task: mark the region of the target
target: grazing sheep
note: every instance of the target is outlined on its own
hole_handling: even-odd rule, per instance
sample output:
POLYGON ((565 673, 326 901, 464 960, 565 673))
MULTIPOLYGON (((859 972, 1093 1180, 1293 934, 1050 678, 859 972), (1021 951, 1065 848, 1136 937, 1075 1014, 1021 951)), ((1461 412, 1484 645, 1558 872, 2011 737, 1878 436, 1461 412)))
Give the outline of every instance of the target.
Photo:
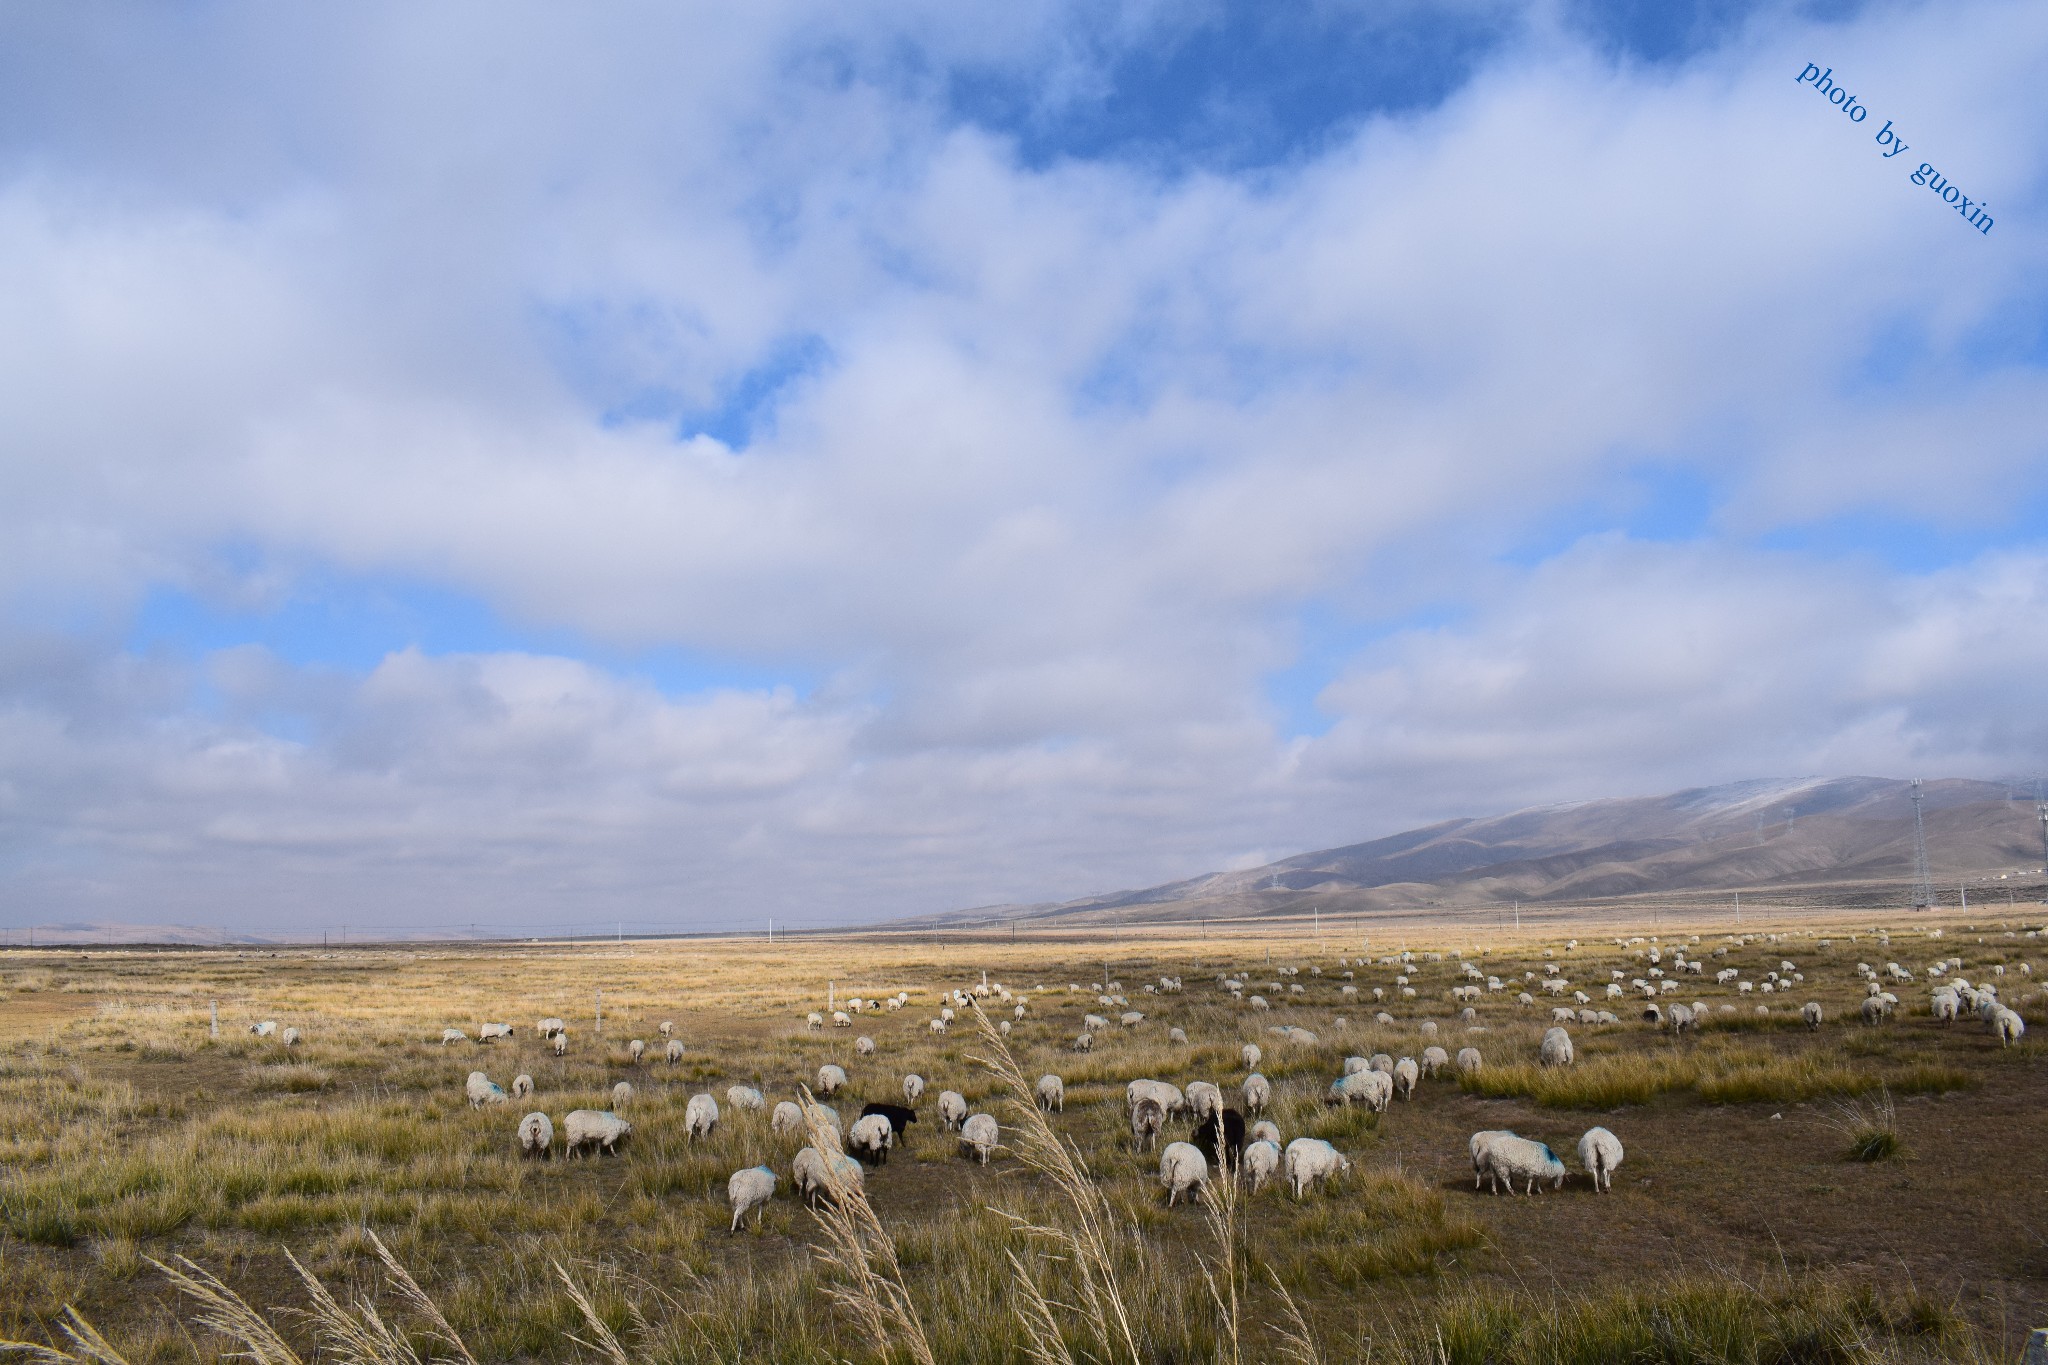
POLYGON ((1607 1129, 1596 1126, 1585 1133, 1579 1141, 1578 1152, 1580 1163, 1592 1179, 1596 1191, 1611 1191, 1612 1172, 1623 1162, 1623 1147, 1619 1140, 1607 1129))
POLYGON ((487 1104, 505 1103, 509 1098, 503 1089, 490 1081, 483 1071, 473 1071, 468 1075, 465 1085, 465 1091, 470 1107, 475 1109, 487 1104))
POLYGON ((1272 1098, 1272 1085, 1262 1074, 1255 1072, 1246 1078, 1242 1089, 1246 1108, 1252 1115, 1261 1113, 1270 1105, 1272 1098))
POLYGON ((777 1104, 771 1114, 770 1127, 772 1133, 778 1134, 801 1133, 804 1127, 801 1109, 794 1102, 782 1101, 777 1104))
POLYGON ((938 1098, 938 1108, 944 1131, 951 1132, 958 1130, 968 1115, 968 1107, 963 1095, 949 1090, 941 1092, 938 1098))
POLYGON ((644 1040, 636 1038, 628 1042, 626 1050, 632 1063, 636 1065, 640 1063, 645 1053, 647 1045, 644 1040))
POLYGON ((1262 1061, 1262 1051, 1256 1043, 1246 1043, 1241 1049, 1241 1058, 1246 1071, 1257 1071, 1262 1061))
POLYGON ((1021 1023, 1027 1016, 1027 1005, 1019 1003, 1014 1007, 1013 1016, 1014 1020, 1021 1023))
POLYGON ((907 1141, 907 1128, 918 1121, 915 1111, 904 1106, 885 1103, 869 1103, 863 1107, 859 1118, 879 1116, 887 1120, 899 1141, 907 1141))
POLYGON ((301 1030, 295 1026, 285 1028, 280 1036, 281 1045, 288 1048, 297 1046, 302 1040, 301 1030))
POLYGON ((992 1115, 984 1113, 978 1113, 969 1116, 961 1126, 960 1138, 963 1151, 971 1151, 983 1165, 987 1164, 992 1153, 999 1144, 999 1125, 992 1115))
POLYGON ((1473 1047, 1465 1047, 1458 1052, 1456 1059, 1456 1067, 1461 1074, 1476 1074, 1482 1069, 1483 1061, 1480 1051, 1473 1047))
POLYGON ((614 1112, 587 1110, 577 1110, 569 1113, 564 1120, 565 1151, 571 1157, 580 1155, 588 1148, 594 1148, 606 1154, 615 1153, 618 1143, 631 1134, 632 1125, 614 1112))
POLYGON ((1514 1193, 1516 1180, 1526 1181, 1527 1193, 1534 1194, 1537 1181, 1549 1181, 1554 1188, 1560 1188, 1567 1174, 1563 1163, 1545 1144, 1504 1132, 1495 1135, 1478 1153, 1484 1163, 1483 1172, 1497 1194, 1504 1181, 1510 1194, 1514 1193))
POLYGON ((1255 994, 1248 997, 1247 1002, 1252 1009, 1261 1011, 1270 1009, 1270 1005, 1262 996, 1255 994))
POLYGON ((1450 1056, 1443 1047, 1432 1045, 1424 1050, 1420 1060, 1421 1071, 1423 1078, 1432 1078, 1450 1064, 1450 1056))
POLYGON ((1342 1067, 1342 1075, 1347 1076, 1362 1071, 1374 1069, 1369 1058, 1354 1055, 1345 1057, 1342 1067))
POLYGON ((807 1014, 806 1019, 807 1028, 811 1031, 819 1031, 822 1027, 824 1022, 822 1014, 814 1011, 807 1014))
POLYGON ((1327 1141, 1310 1138, 1299 1138, 1288 1144, 1284 1154, 1284 1164, 1288 1181, 1294 1198, 1300 1199, 1306 1190, 1318 1183, 1350 1171, 1350 1162, 1327 1141))
POLYGON ((536 1025, 536 1031, 543 1040, 551 1039, 554 1035, 563 1031, 566 1026, 562 1019, 554 1017, 540 1019, 536 1025))
POLYGON ((1668 1016, 1673 1035, 1690 1031, 1697 1031, 1697 1017, 1691 1008, 1682 1004, 1674 1004, 1671 1008, 1668 1016))
POLYGON ((829 1159, 815 1147, 807 1146, 798 1152, 792 1163, 792 1177, 799 1194, 807 1198, 814 1207, 820 1200, 835 1198, 835 1189, 861 1189, 864 1185, 863 1172, 858 1162, 842 1153, 834 1153, 829 1159))
POLYGON ((1195 1126, 1190 1140, 1210 1164, 1225 1172, 1235 1168, 1242 1154, 1246 1130, 1243 1115, 1235 1109, 1224 1109, 1212 1113, 1195 1126))
POLYGON ((1946 1023, 1954 1023, 1960 1014, 1960 998, 1955 991, 1946 989, 1934 993, 1932 1000, 1932 1016, 1935 1020, 1946 1023))
POLYGON ((665 1044, 664 1053, 666 1061, 671 1065, 678 1064, 684 1059, 685 1051, 685 1044, 679 1039, 671 1038, 665 1044))
POLYGON ((913 1072, 904 1076, 901 1089, 907 1103, 914 1106, 921 1098, 926 1088, 924 1079, 913 1072))
POLYGON ((1076 1037, 1072 1045, 1072 1049, 1077 1052, 1088 1052, 1092 1050, 1093 1040, 1093 1034, 1085 1031, 1076 1037))
POLYGON ((745 1214, 756 1211, 757 1229, 765 1215, 765 1206, 772 1200, 778 1177, 772 1169, 763 1165, 744 1169, 733 1173, 728 1182, 728 1198, 734 1212, 729 1232, 736 1233, 745 1214))
POLYGON ((844 1141, 842 1135, 845 1127, 836 1108, 813 1101, 808 1105, 806 1121, 800 1121, 800 1129, 814 1145, 824 1144, 836 1151, 843 1151, 844 1141))
POLYGON ((2025 1033, 2025 1026, 2022 1016, 2010 1008, 2001 1007, 1991 1016, 1991 1027, 1994 1034, 2000 1041, 2002 1046, 2009 1046, 2019 1041, 2025 1033))
MULTIPOLYGON (((268 1037, 276 1035, 278 1025, 273 1021, 264 1021, 249 1025, 248 1030, 252 1035, 260 1037, 268 1037)), ((479 1041, 484 1041, 480 1037, 479 1041)))
POLYGON ((1040 1077, 1036 1083, 1035 1092, 1038 1106, 1049 1113, 1056 1111, 1063 1112, 1064 1104, 1064 1083, 1060 1076, 1048 1073, 1040 1077))
POLYGON ((523 1118, 517 1128, 517 1139, 522 1154, 529 1157, 537 1156, 545 1160, 551 1158, 553 1135, 553 1125, 548 1115, 542 1112, 532 1112, 523 1118))
POLYGON ((847 1133, 847 1145, 854 1155, 868 1165, 885 1164, 889 1150, 894 1144, 896 1131, 884 1114, 871 1114, 857 1119, 847 1133))
POLYGON ((510 1039, 513 1035, 513 1027, 508 1023, 487 1023, 479 1024, 477 1039, 479 1043, 487 1043, 499 1038, 510 1039))
POLYGON ((460 1028, 445 1028, 441 1034, 440 1042, 443 1047, 452 1042, 467 1041, 467 1036, 460 1028))
POLYGON ((1188 1112, 1198 1122, 1223 1108, 1221 1088, 1207 1081, 1192 1081, 1186 1088, 1185 1099, 1188 1112))
POLYGON ((521 1073, 514 1078, 511 1089, 511 1095, 515 1098, 523 1099, 531 1096, 534 1091, 534 1084, 529 1074, 521 1073))
POLYGON ((1127 1028, 1135 1027, 1143 1022, 1146 1016, 1142 1013, 1135 1011, 1128 1011, 1120 1014, 1120 1026, 1127 1028))
POLYGON ((631 1103, 634 1096, 634 1089, 628 1082, 620 1081, 611 1089, 611 1107, 614 1112, 619 1111, 631 1103))
POLYGON ((948 1027, 948 1022, 943 1018, 933 1017, 929 1022, 929 1031, 934 1034, 941 1035, 946 1034, 948 1027))
POLYGON ((568 1035, 565 1029, 556 1032, 553 1036, 551 1045, 554 1055, 558 1057, 565 1055, 568 1044, 568 1035))
POLYGON ((1420 1077, 1419 1067, 1414 1059, 1403 1057, 1396 1063, 1393 1074, 1393 1086, 1396 1097, 1405 1102, 1411 1101, 1420 1077))
POLYGON ((668 1038, 673 1035, 674 1025, 672 1021, 663 1020, 658 1026, 658 1031, 663 1038, 668 1038))
POLYGON ((742 1085, 735 1085, 728 1088, 726 1095, 728 1104, 736 1110, 759 1111, 765 1107, 765 1099, 760 1090, 753 1087, 742 1085))
POLYGON ((864 1036, 856 1038, 855 1049, 857 1055, 870 1056, 875 1052, 875 1044, 871 1037, 864 1036))
POLYGON ((1106 1030, 1108 1026, 1107 1018, 1093 1014, 1085 1014, 1083 1021, 1084 1029, 1090 1032, 1106 1030))
POLYGON ((1369 1070, 1342 1077, 1330 1086, 1328 1103, 1341 1104, 1364 1103, 1378 1113, 1384 1113, 1392 1096, 1393 1087, 1391 1078, 1385 1073, 1377 1070, 1369 1070))
POLYGON ((1817 1002, 1809 1001, 1802 1006, 1801 1015, 1809 1030, 1818 1030, 1822 1025, 1824 1016, 1822 1006, 1817 1002))
POLYGON ((1282 1161, 1282 1151, 1276 1139, 1261 1138, 1250 1143, 1245 1147, 1240 1166, 1242 1176, 1250 1186, 1251 1193, 1256 1195, 1267 1181, 1277 1173, 1282 1161))
POLYGON ((844 1010, 832 1012, 831 1018, 832 1026, 836 1028, 850 1028, 852 1022, 849 1014, 844 1010))
POLYGON ((1131 1109, 1130 1124, 1135 1150, 1142 1152, 1150 1149, 1163 1130, 1166 1115, 1164 1107, 1157 1099, 1146 1097, 1140 1099, 1131 1109))
POLYGON ((848 1078, 844 1069, 836 1064, 827 1064, 820 1067, 816 1079, 816 1089, 818 1093, 830 1097, 847 1084, 848 1078))
POLYGON ((1865 1025, 1875 1025, 1882 1022, 1889 1010, 1880 994, 1865 997, 1861 1004, 1861 1015, 1865 1025))
POLYGON ((1375 1053, 1370 1059, 1370 1069, 1391 1076, 1394 1066, 1394 1058, 1388 1053, 1375 1053))
POLYGON ((1567 1031, 1560 1027, 1552 1027, 1544 1035, 1539 1048, 1539 1060, 1542 1066, 1570 1066, 1574 1060, 1574 1052, 1571 1039, 1567 1031))
POLYGON ((687 1138, 692 1141, 700 1137, 710 1137, 718 1124, 720 1116, 718 1106, 714 1097, 708 1093, 701 1093, 690 1098, 687 1105, 685 1117, 687 1138))
POLYGON ((1139 1079, 1128 1083, 1126 1089, 1126 1107, 1134 1107, 1140 1099, 1149 1097, 1157 1100, 1169 1117, 1189 1111, 1190 1102, 1180 1089, 1166 1082, 1152 1079, 1139 1079))
POLYGON ((1507 1130, 1482 1130, 1473 1134, 1468 1144, 1475 1175, 1475 1190, 1480 1188, 1485 1178, 1487 1170, 1486 1152, 1494 1141, 1500 1138, 1515 1136, 1507 1130))
POLYGON ((1185 1193, 1192 1199, 1208 1179, 1208 1163, 1201 1152, 1189 1143, 1175 1142, 1167 1145, 1161 1155, 1160 1166, 1160 1182, 1169 1194, 1169 1208, 1185 1193))

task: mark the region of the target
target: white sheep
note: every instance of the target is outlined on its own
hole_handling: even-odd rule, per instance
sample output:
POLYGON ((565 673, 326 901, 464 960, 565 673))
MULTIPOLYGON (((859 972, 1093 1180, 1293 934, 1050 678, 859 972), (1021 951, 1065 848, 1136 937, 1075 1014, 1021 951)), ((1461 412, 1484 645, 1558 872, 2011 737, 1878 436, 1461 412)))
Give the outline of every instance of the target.
POLYGON ((831 1016, 832 1025, 836 1028, 850 1028, 852 1023, 850 1015, 845 1011, 834 1011, 831 1016))
POLYGON ((1248 1071, 1257 1071, 1262 1061, 1262 1051, 1256 1043, 1245 1043, 1241 1049, 1241 1057, 1244 1067, 1248 1071))
POLYGON ((1889 1012, 1881 994, 1865 997, 1861 1004, 1861 1015, 1865 1025, 1875 1025, 1881 1023, 1889 1012))
POLYGON ((777 1102, 772 1112, 770 1122, 771 1132, 777 1134, 801 1133, 804 1129, 802 1112, 798 1105, 790 1101, 777 1102))
POLYGON ((534 1091, 534 1083, 530 1075, 522 1073, 514 1077, 510 1094, 515 1098, 523 1099, 531 1096, 534 1091))
POLYGON ((1552 1027, 1544 1035, 1539 1048, 1539 1061, 1544 1066, 1570 1066, 1574 1060, 1574 1052, 1571 1038, 1567 1031, 1560 1027, 1552 1027))
POLYGON ((672 1037, 674 1030, 674 1025, 672 1021, 664 1020, 658 1026, 658 1032, 664 1039, 672 1037))
POLYGON ((765 1108, 765 1098, 760 1090, 753 1087, 742 1085, 732 1085, 726 1092, 727 1103, 736 1110, 758 1111, 765 1108))
POLYGON ((1366 1070, 1340 1078, 1330 1086, 1330 1102, 1343 1104, 1362 1103, 1379 1113, 1384 1113, 1392 1096, 1393 1087, 1391 1078, 1385 1073, 1375 1070, 1366 1070))
POLYGON ((929 1020, 929 1032, 938 1035, 946 1034, 948 1027, 948 1023, 945 1019, 935 1017, 929 1020))
POLYGON ((1817 1030, 1821 1027, 1824 1017, 1823 1007, 1817 1002, 1809 1001, 1802 1006, 1801 1016, 1809 1030, 1817 1030))
POLYGON ((564 1030, 559 1030, 553 1035, 551 1043, 553 1054, 558 1057, 565 1055, 568 1044, 568 1033, 564 1030))
POLYGON ((1578 1143, 1578 1156, 1581 1164, 1592 1179, 1596 1191, 1611 1191, 1612 1172, 1622 1163, 1624 1152, 1619 1139, 1607 1129, 1596 1126, 1585 1133, 1578 1143))
POLYGON ((824 1021, 823 1014, 814 1011, 807 1014, 806 1019, 807 1028, 811 1031, 821 1031, 824 1021))
POLYGON ((517 1139, 522 1155, 550 1159, 554 1132, 550 1117, 543 1112, 532 1112, 523 1118, 517 1128, 517 1139))
POLYGON ((586 1148, 595 1148, 607 1154, 614 1153, 619 1142, 631 1134, 632 1125, 613 1111, 575 1110, 567 1115, 564 1122, 565 1151, 572 1157, 582 1154, 586 1148))
POLYGON ((720 1114, 716 1099, 710 1093, 700 1093, 690 1098, 686 1107, 685 1121, 687 1138, 693 1141, 699 1137, 710 1137, 718 1125, 720 1114))
POLYGON ((281 1045, 288 1048, 297 1046, 302 1040, 301 1030, 295 1026, 284 1028, 280 1036, 281 1045))
POLYGON ((1956 991, 1944 988, 1933 993, 1931 1004, 1932 1016, 1935 1020, 1946 1023, 1952 1023, 1960 1016, 1960 998, 1956 991))
POLYGON ((938 1109, 944 1131, 952 1132, 958 1129, 964 1122, 968 1115, 968 1107, 963 1095, 948 1090, 941 1092, 938 1098, 938 1109))
POLYGON ((864 1176, 858 1161, 841 1153, 833 1153, 829 1159, 815 1147, 807 1146, 798 1152, 792 1164, 792 1178, 799 1194, 808 1198, 814 1206, 821 1198, 836 1198, 837 1189, 860 1189, 864 1187, 864 1176))
POLYGON ((757 1229, 765 1215, 765 1206, 772 1200, 778 1179, 772 1168, 762 1165, 736 1171, 728 1180, 728 1200, 734 1211, 730 1231, 736 1233, 745 1214, 757 1211, 757 1229))
POLYGON ((1420 1061, 1422 1075, 1426 1078, 1434 1077, 1450 1064, 1450 1057, 1447 1051, 1439 1046, 1433 1045, 1424 1049, 1420 1061))
POLYGON ((561 1032, 565 1027, 564 1021, 557 1017, 550 1017, 539 1020, 536 1025, 536 1031, 543 1040, 551 1039, 555 1034, 561 1032))
POLYGON ((1276 1174, 1282 1162, 1282 1151, 1276 1139, 1260 1138, 1247 1143, 1240 1160, 1241 1175, 1249 1183, 1252 1194, 1257 1194, 1264 1184, 1276 1174))
POLYGON ((1274 1143, 1276 1147, 1280 1145, 1280 1132, 1273 1120, 1261 1119, 1252 1125, 1249 1136, 1250 1141, 1268 1140, 1274 1143))
POLYGON ((1092 1033, 1084 1031, 1076 1037, 1072 1045, 1072 1050, 1079 1052, 1092 1052, 1093 1039, 1092 1033))
POLYGON ((1370 1059, 1366 1057, 1353 1055, 1345 1058, 1342 1065, 1341 1075, 1347 1076, 1362 1071, 1373 1069, 1370 1059))
POLYGON ((1064 1083, 1060 1076, 1048 1073, 1040 1077, 1036 1083, 1035 1092, 1038 1106, 1047 1112, 1064 1111, 1064 1083))
POLYGON ((1477 1159, 1483 1160, 1483 1173, 1497 1194, 1504 1181, 1510 1194, 1514 1193, 1516 1180, 1526 1181, 1527 1193, 1534 1194, 1538 1181, 1549 1181, 1554 1188, 1560 1188, 1567 1173, 1562 1161, 1543 1143, 1522 1138, 1510 1132, 1495 1133, 1489 1142, 1477 1150, 1477 1159))
POLYGON ((1262 1074, 1255 1072, 1246 1077, 1243 1087, 1243 1095, 1247 1113, 1255 1115, 1261 1113, 1272 1103, 1272 1084, 1262 1074))
POLYGON ((647 1045, 644 1040, 636 1038, 628 1042, 626 1050, 632 1063, 636 1065, 640 1063, 645 1053, 647 1045))
POLYGON ((679 1039, 671 1038, 665 1044, 664 1053, 666 1061, 671 1065, 678 1064, 685 1058, 685 1044, 679 1039))
POLYGON ((1387 1075, 1391 1078, 1394 1066, 1394 1058, 1388 1053, 1375 1053, 1370 1060, 1370 1069, 1387 1075))
POLYGON ((847 1084, 848 1078, 844 1069, 836 1064, 824 1064, 817 1073, 815 1090, 826 1096, 831 1096, 847 1084))
POLYGON ((1466 1047, 1460 1050, 1456 1058, 1456 1067, 1461 1074, 1469 1075, 1479 1073, 1483 1066, 1483 1058, 1478 1048, 1466 1047))
POLYGON ((1199 1123, 1210 1115, 1220 1113, 1224 1107, 1221 1088, 1207 1081, 1193 1081, 1186 1087, 1185 1098, 1187 1110, 1195 1122, 1199 1123))
POLYGON ((499 1038, 510 1039, 513 1035, 512 1024, 500 1022, 488 1022, 479 1024, 477 1038, 478 1043, 487 1043, 499 1038))
POLYGON ((611 1109, 615 1112, 621 1111, 632 1102, 635 1092, 629 1082, 621 1081, 613 1086, 611 1093, 611 1109))
POLYGON ((1148 1097, 1140 1099, 1130 1110, 1129 1121, 1134 1149, 1141 1152, 1149 1150, 1163 1131, 1166 1116, 1164 1106, 1156 1099, 1148 1097))
POLYGON ((1146 1016, 1142 1013, 1135 1011, 1128 1011, 1120 1014, 1120 1023, 1122 1027, 1129 1028, 1135 1027, 1143 1022, 1146 1016))
POLYGON ((856 1039, 855 1048, 857 1055, 866 1056, 872 1055, 875 1051, 875 1044, 872 1038, 867 1036, 861 1036, 856 1039))
POLYGON ((1177 1026, 1168 1028, 1168 1042, 1178 1044, 1186 1044, 1188 1040, 1184 1029, 1177 1026))
POLYGON ((913 1072, 904 1076, 901 1089, 907 1104, 914 1107, 920 1100, 926 1088, 924 1079, 913 1072))
POLYGON ((278 1025, 274 1021, 262 1021, 249 1026, 248 1031, 252 1034, 259 1037, 268 1037, 276 1035, 278 1025))
POLYGON ((1393 1074, 1393 1085, 1396 1096, 1405 1102, 1411 1101, 1420 1077, 1419 1066, 1413 1058, 1403 1057, 1396 1063, 1393 1074))
POLYGON ((1160 1182, 1167 1192, 1170 1208, 1183 1193, 1192 1198, 1206 1183, 1208 1176, 1208 1163, 1203 1154, 1190 1143, 1177 1141, 1168 1144, 1161 1153, 1159 1173, 1160 1182))
POLYGON ((467 1041, 467 1036, 462 1029, 450 1027, 443 1030, 441 1034, 440 1042, 443 1047, 452 1042, 467 1041))
POLYGON ((1351 1167, 1349 1160, 1325 1140, 1299 1137, 1287 1145, 1284 1155, 1285 1172, 1294 1198, 1300 1199, 1306 1190, 1318 1183, 1348 1172, 1351 1167))
POLYGON ((977 1113, 967 1117, 960 1127, 960 1138, 963 1151, 970 1151, 984 1166, 988 1163, 990 1156, 999 1144, 999 1125, 992 1115, 984 1113, 977 1113))
POLYGON ((894 1129, 886 1115, 877 1113, 864 1116, 856 1120, 847 1133, 847 1146, 857 1155, 864 1155, 870 1164, 882 1164, 886 1162, 888 1152, 895 1142, 894 1129))
POLYGON ((1153 1079, 1138 1079, 1128 1083, 1126 1089, 1126 1109, 1134 1108, 1141 1099, 1152 1098, 1158 1102, 1169 1118, 1189 1110, 1189 1101, 1180 1089, 1167 1082, 1153 1079))
POLYGON ((503 1089, 490 1081, 483 1071, 472 1071, 467 1077, 465 1091, 470 1107, 474 1109, 487 1104, 499 1104, 507 1102, 509 1098, 503 1089))
POLYGON ((2025 1025, 2022 1016, 2010 1008, 1999 1007, 1991 1018, 1991 1026, 1995 1036, 2000 1040, 2002 1046, 2009 1046, 2019 1041, 2025 1033, 2025 1025))

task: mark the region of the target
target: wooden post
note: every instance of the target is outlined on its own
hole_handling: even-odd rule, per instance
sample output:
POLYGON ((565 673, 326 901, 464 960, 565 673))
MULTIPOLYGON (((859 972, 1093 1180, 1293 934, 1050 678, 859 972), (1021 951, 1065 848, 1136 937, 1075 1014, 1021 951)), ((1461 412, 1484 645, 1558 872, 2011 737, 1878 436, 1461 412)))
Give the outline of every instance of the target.
POLYGON ((219 1035, 218 1006, 218 1001, 214 1000, 210 1002, 210 1022, 209 1029, 211 1037, 217 1039, 219 1035))

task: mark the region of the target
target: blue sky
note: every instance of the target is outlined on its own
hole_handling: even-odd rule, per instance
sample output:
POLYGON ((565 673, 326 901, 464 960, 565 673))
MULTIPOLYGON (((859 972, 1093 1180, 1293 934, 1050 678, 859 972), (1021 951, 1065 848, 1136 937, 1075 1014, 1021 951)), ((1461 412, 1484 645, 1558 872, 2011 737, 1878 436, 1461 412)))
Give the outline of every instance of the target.
POLYGON ((1136 886, 1516 805, 1805 773, 2018 775, 2048 767, 2048 724, 2015 681, 2048 663, 2048 300, 2042 296, 2046 21, 2028 4, 1318 4, 807 6, 715 11, 371 6, 311 16, 234 3, 125 14, 24 9, 0 54, 0 720, 0 897, 16 920, 458 924, 829 922, 1136 886), (1830 64, 1915 143, 1898 162, 1794 78, 1807 60, 1830 64), (1922 154, 1995 206, 1985 237, 1905 179, 1922 154))

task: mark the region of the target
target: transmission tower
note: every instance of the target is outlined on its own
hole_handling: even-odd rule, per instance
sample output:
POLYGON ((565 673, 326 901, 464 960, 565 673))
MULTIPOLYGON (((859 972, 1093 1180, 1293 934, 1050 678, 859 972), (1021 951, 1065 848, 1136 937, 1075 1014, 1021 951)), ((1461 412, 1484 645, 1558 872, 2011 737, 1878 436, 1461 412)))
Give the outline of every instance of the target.
MULTIPOLYGON (((2037 783, 2037 816, 2040 822, 2043 845, 2043 872, 2048 875, 2048 796, 2043 796, 2041 784, 2037 783)), ((2044 886, 2043 904, 2048 904, 2048 886, 2044 886)))
POLYGON ((1913 779, 1911 797, 1914 806, 1915 829, 1914 853, 1915 867, 1915 885, 1912 906, 1913 910, 1929 910, 1933 904, 1933 892, 1922 815, 1922 805, 1924 797, 1922 779, 1913 779))

